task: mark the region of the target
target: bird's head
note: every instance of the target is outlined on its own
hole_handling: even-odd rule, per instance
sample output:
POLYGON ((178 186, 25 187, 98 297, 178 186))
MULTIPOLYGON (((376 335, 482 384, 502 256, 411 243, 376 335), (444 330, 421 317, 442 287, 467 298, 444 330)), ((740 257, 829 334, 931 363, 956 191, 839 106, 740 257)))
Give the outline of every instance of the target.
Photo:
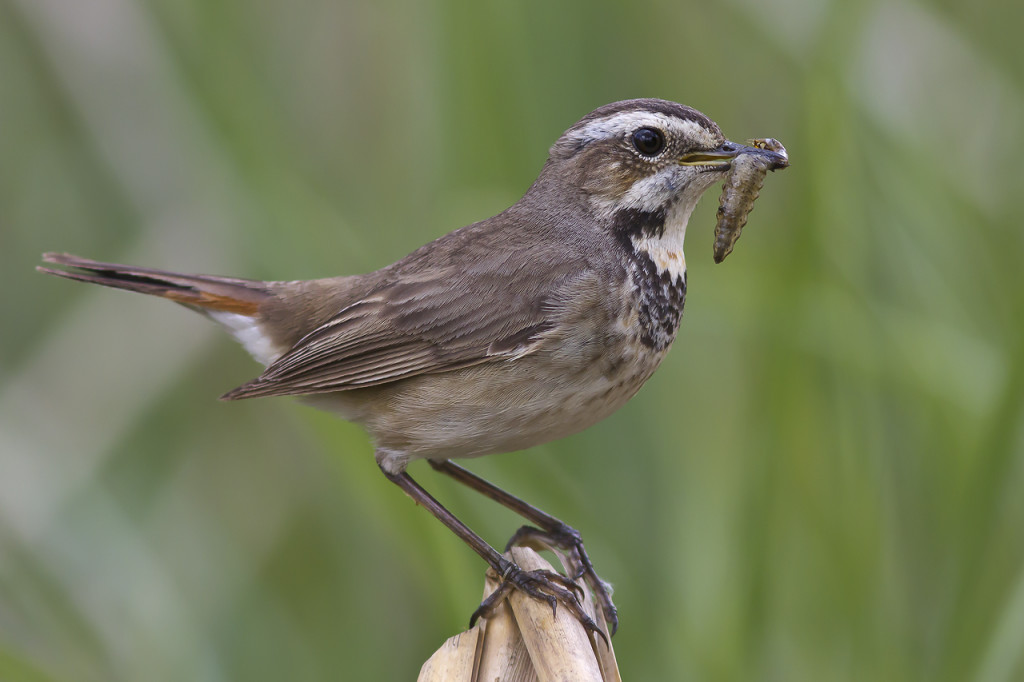
POLYGON ((726 140, 715 122, 695 109, 668 101, 655 99, 635 99, 608 104, 590 113, 566 131, 552 146, 547 170, 582 193, 598 212, 611 215, 622 212, 659 213, 663 216, 682 204, 692 209, 702 193, 727 173, 734 157, 751 148, 726 140))
POLYGON ((569 128, 551 147, 548 161, 538 181, 527 195, 548 206, 570 198, 590 211, 594 228, 610 230, 630 253, 644 253, 653 260, 658 272, 668 272, 672 280, 684 275, 683 242, 688 219, 702 194, 715 183, 723 180, 740 154, 779 155, 767 149, 740 144, 726 140, 715 121, 691 107, 659 99, 636 99, 612 103, 598 108, 569 128))

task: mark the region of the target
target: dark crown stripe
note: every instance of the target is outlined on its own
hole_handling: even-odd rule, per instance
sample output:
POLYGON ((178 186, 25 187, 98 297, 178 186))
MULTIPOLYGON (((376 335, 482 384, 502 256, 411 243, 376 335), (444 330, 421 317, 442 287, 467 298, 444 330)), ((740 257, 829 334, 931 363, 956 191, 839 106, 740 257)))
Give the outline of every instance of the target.
POLYGON ((615 102, 598 108, 579 121, 573 128, 579 128, 594 120, 608 117, 627 111, 642 111, 658 113, 679 119, 693 121, 710 130, 719 131, 717 124, 701 112, 690 107, 673 102, 659 99, 634 99, 615 102))
POLYGON ((616 102, 600 107, 578 121, 563 134, 552 146, 549 151, 553 158, 564 158, 578 153, 597 139, 583 138, 573 135, 589 124, 597 120, 613 117, 624 112, 651 113, 660 114, 683 121, 694 122, 706 129, 717 137, 721 137, 720 129, 712 120, 702 113, 690 107, 661 99, 635 99, 616 102))

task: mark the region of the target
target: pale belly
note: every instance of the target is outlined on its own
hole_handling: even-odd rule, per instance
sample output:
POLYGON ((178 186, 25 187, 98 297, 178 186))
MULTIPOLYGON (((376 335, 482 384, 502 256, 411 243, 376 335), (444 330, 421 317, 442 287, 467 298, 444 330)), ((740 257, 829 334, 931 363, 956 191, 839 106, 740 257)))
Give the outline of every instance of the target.
POLYGON ((630 278, 601 292, 599 280, 590 298, 577 295, 560 311, 557 324, 530 352, 513 359, 494 360, 460 370, 416 376, 380 386, 309 397, 306 401, 364 426, 375 443, 378 463, 386 470, 397 474, 412 460, 462 458, 524 449, 581 431, 613 413, 634 396, 660 364, 675 337, 685 295, 685 274, 673 277, 659 271, 649 257, 630 270, 630 278), (617 309, 607 302, 622 302, 617 309))
POLYGON ((540 354, 508 361, 489 363, 451 372, 415 377, 393 384, 306 398, 315 406, 335 412, 366 427, 376 446, 378 462, 388 471, 398 472, 415 459, 465 458, 523 449, 573 434, 607 417, 626 403, 653 373, 666 352, 631 343, 621 348, 614 360, 604 356, 571 367, 540 354))

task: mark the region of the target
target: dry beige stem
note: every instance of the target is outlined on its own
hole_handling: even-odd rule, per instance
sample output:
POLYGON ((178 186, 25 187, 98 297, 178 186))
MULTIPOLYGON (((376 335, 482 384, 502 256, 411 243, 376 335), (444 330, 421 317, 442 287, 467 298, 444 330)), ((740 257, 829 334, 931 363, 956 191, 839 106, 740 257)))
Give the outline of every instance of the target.
MULTIPOLYGON (((548 604, 515 592, 486 619, 481 619, 475 627, 448 640, 424 665, 418 678, 419 682, 584 682, 621 682, 613 651, 600 637, 588 634, 581 624, 564 608, 559 608, 554 616, 548 604)), ((508 556, 524 570, 553 570, 550 564, 531 548, 515 547, 508 556)), ((584 610, 606 629, 600 609, 595 609, 590 591, 585 589, 584 610)), ((497 587, 498 582, 489 570, 485 586, 485 597, 497 587)))
POLYGON ((417 682, 470 682, 475 679, 476 661, 482 641, 483 634, 479 626, 449 638, 423 665, 417 682))

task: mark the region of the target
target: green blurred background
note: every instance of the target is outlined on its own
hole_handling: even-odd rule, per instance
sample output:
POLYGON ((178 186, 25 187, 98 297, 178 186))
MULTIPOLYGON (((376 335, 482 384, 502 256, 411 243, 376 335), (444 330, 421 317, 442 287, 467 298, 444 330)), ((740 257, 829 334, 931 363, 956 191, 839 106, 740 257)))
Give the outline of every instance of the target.
MULTIPOLYGON (((675 349, 647 387, 620 413, 578 436, 521 453, 472 461, 469 467, 580 528, 601 574, 615 585, 622 626, 614 642, 626 680, 1024 680, 1024 297, 1021 218, 1024 93, 1023 4, 1004 0, 912 2, 745 0, 722 2, 366 2, 255 0, 0 0, 0 680, 413 680, 421 664, 446 638, 462 629, 481 595, 484 566, 474 554, 380 476, 361 430, 283 398, 224 405, 215 396, 256 375, 258 368, 228 337, 197 315, 163 302, 40 276, 31 270, 45 249, 172 269, 274 279, 308 278, 376 269, 450 229, 491 215, 515 201, 533 180, 556 136, 590 109, 617 99, 652 95, 690 104, 712 116, 731 139, 778 136, 792 153, 792 169, 771 176, 736 252, 720 267, 710 259, 717 189, 710 192, 689 225, 689 302, 675 349)), ((502 543, 519 524, 515 517, 420 465, 410 472, 493 543, 502 543)))

